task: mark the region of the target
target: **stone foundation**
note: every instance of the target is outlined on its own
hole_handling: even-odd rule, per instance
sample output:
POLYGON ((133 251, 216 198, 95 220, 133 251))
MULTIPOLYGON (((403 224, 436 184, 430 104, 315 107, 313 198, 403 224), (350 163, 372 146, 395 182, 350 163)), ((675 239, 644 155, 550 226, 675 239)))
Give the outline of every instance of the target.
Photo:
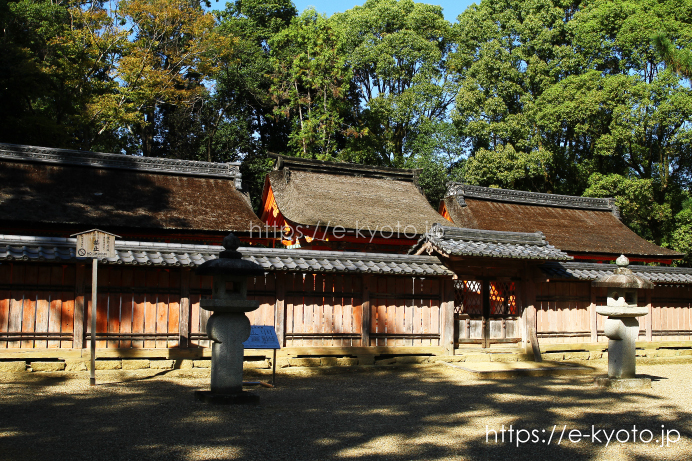
MULTIPOLYGON (((384 367, 403 366, 443 362, 449 363, 464 362, 532 362, 534 357, 530 354, 502 352, 485 353, 476 349, 467 351, 457 351, 457 355, 451 356, 437 355, 408 355, 386 356, 375 355, 306 357, 277 357, 276 368, 379 366, 384 367)), ((157 369, 161 370, 182 369, 189 370, 211 368, 211 359, 178 359, 144 358, 124 359, 96 359, 96 370, 126 370, 157 369)), ((36 360, 8 360, 0 361, 0 373, 28 372, 83 372, 89 370, 90 364, 89 359, 80 359, 36 360)), ((636 349, 636 364, 683 363, 692 363, 692 348, 663 349, 636 349)), ((608 354, 605 348, 587 351, 548 351, 542 354, 543 361, 586 363, 594 361, 601 363, 608 360, 608 354)), ((244 369, 272 369, 272 356, 266 357, 259 355, 243 363, 244 369)))

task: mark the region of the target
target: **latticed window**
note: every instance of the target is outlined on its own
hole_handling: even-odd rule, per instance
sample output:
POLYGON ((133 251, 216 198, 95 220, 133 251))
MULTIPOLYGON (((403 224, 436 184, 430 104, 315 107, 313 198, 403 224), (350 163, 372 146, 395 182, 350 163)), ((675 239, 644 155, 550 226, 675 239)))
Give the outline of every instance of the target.
MULTIPOLYGON (((457 280, 455 283, 455 313, 476 316, 483 315, 482 281, 465 281, 457 280)), ((490 315, 519 315, 520 304, 517 298, 516 287, 515 282, 497 282, 490 282, 490 315)))
POLYGON ((478 281, 465 281, 457 280, 455 283, 455 313, 473 315, 483 315, 482 287, 482 282, 478 281))
POLYGON ((519 311, 516 293, 515 282, 490 282, 490 315, 518 315, 519 311))

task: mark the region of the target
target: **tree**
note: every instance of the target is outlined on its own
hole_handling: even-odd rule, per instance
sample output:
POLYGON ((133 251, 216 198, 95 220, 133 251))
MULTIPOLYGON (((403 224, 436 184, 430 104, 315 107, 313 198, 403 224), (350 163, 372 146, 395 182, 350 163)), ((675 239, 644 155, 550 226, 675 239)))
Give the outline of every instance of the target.
POLYGON ((342 155, 352 161, 402 167, 408 155, 413 155, 411 141, 422 127, 447 120, 449 106, 453 100, 456 89, 455 81, 447 74, 446 59, 452 45, 450 25, 444 18, 440 7, 406 0, 369 0, 361 7, 357 7, 329 18, 341 36, 343 52, 353 76, 351 86, 352 116, 350 120, 352 137, 342 155))
POLYGON ((662 33, 657 33, 652 38, 652 42, 657 51, 666 65, 672 68, 675 72, 691 81, 692 79, 692 51, 684 49, 677 49, 671 40, 662 33))
POLYGON ((345 130, 342 113, 347 112, 347 96, 350 74, 345 64, 345 59, 339 51, 336 34, 325 17, 319 15, 313 10, 307 10, 301 16, 294 18, 291 25, 274 36, 270 41, 272 52, 271 64, 273 68, 271 92, 276 114, 294 120, 292 130, 289 136, 289 145, 298 156, 316 158, 322 160, 332 160, 338 155, 339 139, 345 130))
POLYGON ((98 115, 104 129, 127 127, 134 143, 130 150, 147 155, 167 156, 171 154, 157 147, 162 121, 167 115, 182 110, 189 116, 195 107, 209 94, 205 84, 220 68, 221 62, 231 56, 234 43, 232 38, 215 32, 215 18, 202 10, 199 0, 121 0, 116 14, 121 23, 130 26, 126 33, 134 39, 128 41, 119 60, 116 72, 116 79, 120 84, 118 90, 92 107, 93 112, 98 115), (162 111, 163 106, 172 106, 177 110, 162 111))
POLYGON ((78 1, 19 0, 0 2, 0 22, 2 32, 0 36, 0 137, 6 142, 43 145, 71 148, 117 150, 119 145, 117 134, 112 131, 100 130, 89 107, 111 92, 115 84, 111 76, 125 35, 117 29, 100 1, 78 1))

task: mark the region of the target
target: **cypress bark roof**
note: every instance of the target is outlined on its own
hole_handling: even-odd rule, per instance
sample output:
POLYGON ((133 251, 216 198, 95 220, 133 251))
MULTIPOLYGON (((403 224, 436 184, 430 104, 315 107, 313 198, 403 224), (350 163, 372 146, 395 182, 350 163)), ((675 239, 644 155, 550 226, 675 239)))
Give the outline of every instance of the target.
POLYGON ((550 243, 561 250, 576 254, 619 255, 673 259, 683 256, 672 250, 659 247, 638 236, 619 220, 619 211, 612 199, 567 196, 488 188, 457 183, 451 183, 443 203, 455 224, 467 228, 519 232, 542 232, 550 243))
POLYGON ((344 163, 324 162, 278 156, 275 168, 268 176, 264 197, 268 194, 267 186, 271 187, 279 210, 286 220, 298 225, 334 228, 339 225, 345 229, 357 229, 397 234, 422 235, 436 223, 446 221, 430 206, 418 185, 417 178, 420 170, 408 170, 374 167, 344 163))
POLYGON ((116 229, 131 228, 250 232, 253 226, 263 227, 262 223, 252 210, 248 198, 235 188, 240 185, 239 164, 217 164, 205 162, 150 158, 46 148, 0 144, 0 221, 32 224, 65 224, 116 229))

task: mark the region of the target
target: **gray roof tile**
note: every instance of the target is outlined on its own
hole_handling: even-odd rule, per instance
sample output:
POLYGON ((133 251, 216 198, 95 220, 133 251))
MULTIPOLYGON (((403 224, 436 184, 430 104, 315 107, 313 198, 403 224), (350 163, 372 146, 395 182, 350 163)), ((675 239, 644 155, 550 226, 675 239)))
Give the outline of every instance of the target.
MULTIPOLYGON (((451 276, 452 274, 436 257, 347 252, 321 251, 293 249, 276 249, 253 247, 238 248, 244 258, 260 264, 267 271, 285 270, 290 271, 338 272, 342 273, 407 274, 421 276, 451 276)), ((116 256, 99 262, 110 264, 159 266, 197 266, 209 260, 216 259, 222 247, 218 246, 154 243, 131 241, 116 241, 116 256)), ((75 256, 75 239, 9 235, 0 235, 0 260, 45 261, 58 261, 62 262, 86 260, 75 256)))
POLYGON ((424 245, 444 255, 488 257, 497 258, 547 260, 572 260, 571 256, 548 244, 542 233, 527 233, 492 231, 456 228, 436 225, 430 231, 424 235, 412 249, 409 253, 415 253, 423 249, 424 245))
MULTIPOLYGON (((611 273, 618 267, 612 264, 602 264, 571 262, 551 262, 540 266, 543 273, 550 278, 590 281, 611 273)), ((684 284, 692 284, 692 268, 687 268, 656 266, 629 265, 628 268, 638 275, 644 277, 657 284, 675 283, 684 284)))

